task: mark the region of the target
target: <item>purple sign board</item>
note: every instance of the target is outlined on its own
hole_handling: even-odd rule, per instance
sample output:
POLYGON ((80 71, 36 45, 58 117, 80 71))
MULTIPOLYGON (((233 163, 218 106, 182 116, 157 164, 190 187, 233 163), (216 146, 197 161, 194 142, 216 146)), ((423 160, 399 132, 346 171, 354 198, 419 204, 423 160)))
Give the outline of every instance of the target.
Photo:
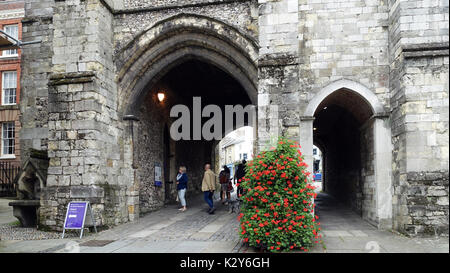
MULTIPOLYGON (((88 201, 79 201, 77 202, 69 202, 67 210, 63 230, 62 238, 64 238, 65 230, 68 229, 80 229, 80 238, 82 237, 85 224, 86 215, 89 214, 91 222, 94 227, 95 231, 97 232, 96 226, 94 221, 92 209, 88 201)), ((89 225, 89 221, 87 224, 89 225)))
POLYGON ((67 229, 79 229, 83 228, 84 222, 85 217, 88 203, 86 202, 70 202, 68 208, 66 216, 64 228, 67 229))

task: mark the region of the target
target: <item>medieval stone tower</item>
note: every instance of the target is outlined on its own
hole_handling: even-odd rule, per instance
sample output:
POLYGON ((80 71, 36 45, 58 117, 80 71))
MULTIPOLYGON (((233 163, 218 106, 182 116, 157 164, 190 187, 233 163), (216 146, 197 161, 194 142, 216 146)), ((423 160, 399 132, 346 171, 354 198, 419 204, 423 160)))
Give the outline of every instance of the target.
POLYGON ((42 40, 40 44, 24 46, 22 56, 21 124, 20 141, 24 161, 33 149, 47 151, 49 163, 46 185, 42 190, 39 222, 42 227, 61 230, 67 203, 72 200, 86 200, 92 202, 99 225, 114 225, 135 220, 143 213, 160 208, 174 195, 169 183, 180 163, 186 165, 194 183, 191 192, 198 191, 203 163, 214 158, 216 141, 173 141, 168 135, 170 106, 181 103, 191 106, 193 96, 201 96, 203 105, 257 105, 257 123, 253 125, 257 134, 257 150, 263 149, 273 136, 284 135, 300 142, 305 158, 312 167, 312 144, 318 146, 324 154, 324 189, 349 205, 366 220, 383 229, 392 229, 409 234, 448 234, 449 104, 449 81, 448 0, 117 0, 27 0, 23 25, 23 41, 42 40), (163 166, 163 182, 160 187, 154 184, 154 167, 163 166), (154 95, 163 89, 167 99, 160 103, 154 95))

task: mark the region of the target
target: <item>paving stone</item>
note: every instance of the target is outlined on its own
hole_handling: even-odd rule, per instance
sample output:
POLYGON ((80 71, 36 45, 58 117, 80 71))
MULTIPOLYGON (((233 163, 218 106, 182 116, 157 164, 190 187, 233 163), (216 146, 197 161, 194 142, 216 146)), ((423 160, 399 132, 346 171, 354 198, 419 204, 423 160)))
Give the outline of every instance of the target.
POLYGON ((215 244, 211 242, 193 241, 184 241, 180 243, 171 248, 169 252, 176 253, 200 253, 207 249, 211 244, 215 244))
POLYGON ((324 230, 323 232, 325 237, 352 237, 354 236, 347 231, 343 230, 328 231, 324 230))
POLYGON ((133 234, 128 236, 130 238, 141 238, 146 237, 154 233, 158 232, 158 230, 156 229, 151 229, 149 230, 144 230, 133 234))
POLYGON ((219 241, 221 242, 216 242, 212 243, 206 248, 201 252, 206 253, 230 253, 235 248, 238 243, 239 245, 239 241, 235 241, 225 242, 219 241))
MULTIPOLYGON (((203 204, 200 202, 191 209, 191 215, 180 216, 176 211, 176 207, 166 207, 158 213, 145 215, 136 223, 129 223, 82 238, 33 241, 0 241, 0 252, 71 252, 94 253, 116 252, 129 253, 195 252, 214 253, 256 253, 260 251, 243 244, 239 237, 238 232, 239 223, 236 214, 228 214, 226 207, 219 207, 216 215, 208 215, 202 208, 203 204), (115 240, 101 247, 88 247, 79 245, 92 240, 115 240), (165 223, 158 229, 154 229, 155 224, 161 222, 165 223), (208 229, 211 232, 203 232, 208 229)), ((350 209, 346 210, 329 198, 327 207, 339 207, 339 209, 322 211, 319 204, 317 210, 321 215, 320 222, 330 227, 335 226, 335 222, 344 223, 349 229, 331 230, 323 229, 323 242, 316 245, 309 251, 315 253, 324 253, 347 252, 351 253, 388 252, 448 252, 448 239, 442 238, 409 238, 397 235, 391 232, 379 230, 372 226, 365 229, 358 229, 352 228, 352 223, 358 227, 365 221, 361 218, 357 221, 350 209)))
MULTIPOLYGON (((155 190, 153 181, 154 163, 163 161, 163 130, 165 122, 160 121, 161 108, 152 104, 136 107, 142 101, 151 101, 132 92, 151 82, 156 84, 156 78, 147 78, 143 75, 159 75, 168 69, 169 56, 164 53, 197 55, 193 48, 202 52, 202 59, 218 61, 213 48, 225 55, 222 64, 238 79, 254 104, 258 105, 257 149, 261 150, 272 137, 282 134, 308 144, 302 149, 310 149, 313 143, 312 120, 305 121, 315 114, 307 111, 328 87, 333 87, 332 95, 351 89, 342 102, 352 111, 368 102, 367 116, 358 139, 368 143, 360 151, 362 168, 353 171, 359 174, 349 189, 354 208, 374 221, 394 211, 392 223, 382 223, 411 235, 448 235, 448 64, 448 1, 384 1, 384 6, 361 0, 349 1, 335 0, 319 1, 279 0, 275 1, 151 0, 101 1, 101 6, 85 1, 76 1, 77 5, 66 1, 42 0, 26 3, 25 14, 33 20, 26 20, 22 33, 24 41, 41 40, 40 44, 30 45, 22 49, 21 98, 21 122, 20 153, 22 163, 29 157, 30 148, 47 151, 52 164, 46 186, 42 191, 41 224, 54 230, 61 228, 67 203, 74 198, 70 193, 90 199, 99 215, 96 220, 104 226, 119 225, 139 218, 139 214, 163 208, 165 204, 165 186, 155 190), (121 119, 128 106, 140 117, 138 132, 132 142, 139 148, 133 150, 126 134, 126 125, 121 119), (390 120, 386 126, 373 127, 366 122, 373 115, 375 121, 390 120), (74 189, 84 185, 95 187, 102 185, 99 190, 74 193, 74 189), (380 198, 383 194, 392 207, 380 213, 380 198), (179 28, 189 30, 180 36, 165 35, 176 33, 179 28), (183 39, 190 35, 197 40, 199 46, 192 46, 191 39, 183 39), (269 113, 272 106, 278 106, 277 113, 269 113), (349 94, 353 94, 360 99, 354 102, 349 94), (111 9, 103 7, 113 2, 111 9), (386 173, 383 163, 391 170, 386 173), (62 166, 65 162, 76 166, 62 166), (393 180, 384 181, 383 176, 393 180)), ((207 146, 188 143, 196 147, 189 153, 190 163, 204 162, 207 146)), ((349 217, 347 222, 338 222, 326 228, 335 231, 350 229, 366 230, 349 217)), ((175 231, 181 218, 175 218, 175 223, 157 224, 153 227, 175 231)), ((202 169, 195 167, 190 170, 193 183, 199 186, 202 169)), ((199 217, 199 228, 207 226, 210 219, 199 217)), ((185 237, 162 232, 162 237, 179 238, 185 237)), ((188 237, 196 227, 188 225, 188 237)))
POLYGON ((198 240, 205 241, 209 239, 215 233, 213 232, 204 232, 200 231, 200 232, 195 233, 189 237, 189 239, 194 240, 198 240))
POLYGON ((362 231, 360 230, 349 230, 349 231, 353 236, 358 237, 368 237, 368 235, 362 231))

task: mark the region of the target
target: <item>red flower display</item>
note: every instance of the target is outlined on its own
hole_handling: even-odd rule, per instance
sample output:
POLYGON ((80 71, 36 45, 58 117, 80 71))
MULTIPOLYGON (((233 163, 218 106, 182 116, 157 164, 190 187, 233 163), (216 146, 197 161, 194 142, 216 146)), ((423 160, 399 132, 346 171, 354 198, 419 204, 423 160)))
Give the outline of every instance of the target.
POLYGON ((295 249, 300 249, 306 251, 320 238, 318 217, 313 215, 314 209, 312 199, 316 197, 313 186, 309 185, 309 173, 306 169, 307 165, 303 161, 302 153, 297 149, 301 146, 289 140, 280 139, 276 148, 262 152, 257 156, 258 160, 248 162, 246 168, 246 175, 240 184, 244 190, 243 198, 244 203, 241 209, 241 213, 238 218, 241 224, 241 230, 240 235, 249 246, 259 247, 271 252, 288 251, 295 249), (245 230, 248 223, 257 228, 245 230))

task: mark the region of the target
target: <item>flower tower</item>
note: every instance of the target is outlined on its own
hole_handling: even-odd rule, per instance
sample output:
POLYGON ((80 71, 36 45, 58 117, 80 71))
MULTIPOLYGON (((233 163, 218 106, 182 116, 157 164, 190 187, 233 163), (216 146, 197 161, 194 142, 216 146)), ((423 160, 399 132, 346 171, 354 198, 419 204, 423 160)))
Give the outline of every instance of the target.
POLYGON ((314 191, 314 187, 309 182, 309 174, 306 169, 306 164, 299 149, 301 145, 280 137, 276 146, 267 151, 263 151, 247 164, 245 177, 239 182, 244 191, 242 196, 243 204, 239 217, 240 223, 240 237, 251 246, 274 252, 287 251, 295 249, 306 251, 321 238, 318 217, 314 215, 314 204, 313 200, 317 195, 314 191))

